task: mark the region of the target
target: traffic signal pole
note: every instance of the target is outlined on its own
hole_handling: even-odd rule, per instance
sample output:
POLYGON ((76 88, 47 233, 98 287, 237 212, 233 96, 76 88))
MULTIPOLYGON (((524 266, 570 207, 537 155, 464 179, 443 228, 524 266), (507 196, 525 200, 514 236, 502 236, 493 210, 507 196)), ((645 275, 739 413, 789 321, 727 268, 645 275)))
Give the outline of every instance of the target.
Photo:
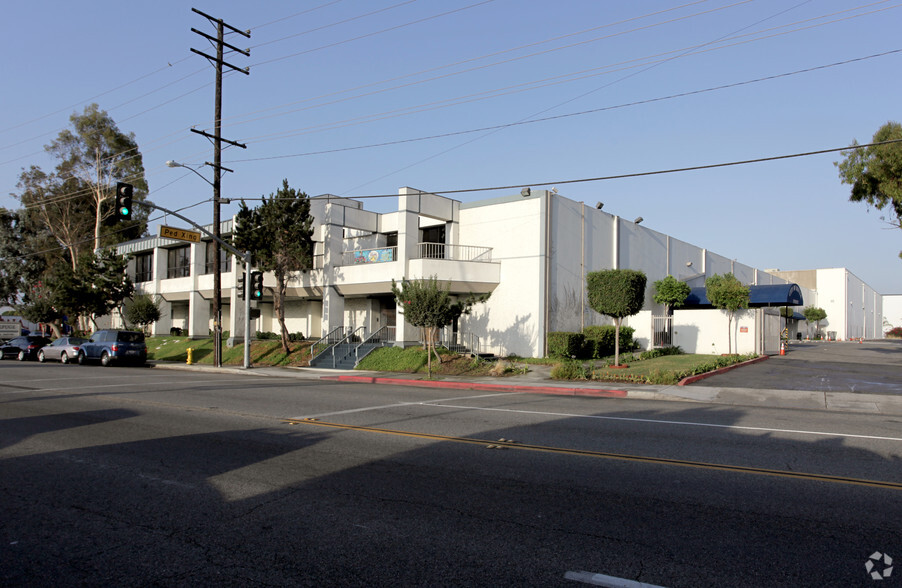
MULTIPOLYGON (((250 344, 251 340, 250 329, 251 269, 252 256, 250 251, 241 252, 229 243, 223 240, 188 218, 176 212, 157 205, 147 200, 144 200, 136 203, 174 216, 188 223, 198 230, 211 238, 220 246, 244 261, 245 269, 245 295, 244 305, 245 309, 244 328, 244 348, 243 367, 248 370, 251 366, 250 357, 250 344)), ((214 336, 214 345, 216 340, 214 336)))

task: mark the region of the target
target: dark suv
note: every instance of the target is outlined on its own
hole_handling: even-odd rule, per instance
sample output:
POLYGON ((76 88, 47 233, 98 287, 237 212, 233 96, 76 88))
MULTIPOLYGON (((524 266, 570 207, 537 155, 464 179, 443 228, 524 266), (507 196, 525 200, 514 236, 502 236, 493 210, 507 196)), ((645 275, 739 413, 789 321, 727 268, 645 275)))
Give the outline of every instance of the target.
POLYGON ((90 361, 99 361, 104 367, 114 363, 131 363, 142 365, 147 361, 147 350, 144 334, 140 332, 111 329, 95 331, 86 343, 79 344, 78 363, 82 365, 90 361))
POLYGON ((50 338, 39 336, 19 336, 0 346, 0 359, 11 357, 16 358, 22 361, 36 358, 37 352, 43 347, 52 343, 50 338))

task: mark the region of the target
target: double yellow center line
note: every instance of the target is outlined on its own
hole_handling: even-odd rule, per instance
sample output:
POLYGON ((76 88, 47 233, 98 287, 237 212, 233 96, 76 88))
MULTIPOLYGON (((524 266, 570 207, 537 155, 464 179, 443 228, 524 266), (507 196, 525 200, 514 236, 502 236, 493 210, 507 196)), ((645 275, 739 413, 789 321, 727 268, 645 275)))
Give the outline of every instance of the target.
POLYGON ((496 441, 475 438, 451 436, 336 423, 311 418, 307 419, 288 419, 283 421, 291 425, 309 425, 362 432, 415 438, 428 440, 478 445, 490 448, 526 450, 565 455, 607 459, 653 464, 695 468, 728 472, 782 477, 803 480, 847 484, 896 490, 902 490, 902 483, 849 477, 744 466, 625 454, 549 446, 526 444, 504 439, 496 441))

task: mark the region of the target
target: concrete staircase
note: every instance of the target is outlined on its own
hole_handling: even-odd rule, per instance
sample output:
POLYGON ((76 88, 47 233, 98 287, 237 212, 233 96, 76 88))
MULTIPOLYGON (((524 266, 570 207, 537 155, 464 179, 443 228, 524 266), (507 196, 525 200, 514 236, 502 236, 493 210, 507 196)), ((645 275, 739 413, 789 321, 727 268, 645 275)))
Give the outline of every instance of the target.
POLYGON ((378 342, 361 344, 357 343, 341 343, 334 345, 329 349, 321 354, 310 362, 311 367, 334 369, 350 370, 355 368, 358 361, 364 357, 373 350, 384 345, 384 343, 378 342), (355 349, 357 352, 355 356, 355 349))

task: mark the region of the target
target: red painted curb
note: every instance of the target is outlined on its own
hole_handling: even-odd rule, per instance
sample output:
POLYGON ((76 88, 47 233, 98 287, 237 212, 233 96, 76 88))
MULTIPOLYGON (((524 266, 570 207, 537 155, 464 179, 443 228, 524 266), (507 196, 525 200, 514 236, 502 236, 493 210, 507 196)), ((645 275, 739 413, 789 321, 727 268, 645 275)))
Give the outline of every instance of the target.
POLYGON ((492 384, 468 382, 416 380, 401 378, 394 378, 344 375, 342 376, 321 376, 322 380, 363 383, 455 389, 495 391, 514 391, 526 393, 537 393, 555 395, 626 398, 628 393, 621 390, 537 386, 492 384))
POLYGON ((740 363, 728 366, 706 373, 687 377, 681 380, 677 385, 680 386, 691 384, 711 376, 727 372, 740 367, 756 363, 767 360, 770 356, 765 355, 740 363))

